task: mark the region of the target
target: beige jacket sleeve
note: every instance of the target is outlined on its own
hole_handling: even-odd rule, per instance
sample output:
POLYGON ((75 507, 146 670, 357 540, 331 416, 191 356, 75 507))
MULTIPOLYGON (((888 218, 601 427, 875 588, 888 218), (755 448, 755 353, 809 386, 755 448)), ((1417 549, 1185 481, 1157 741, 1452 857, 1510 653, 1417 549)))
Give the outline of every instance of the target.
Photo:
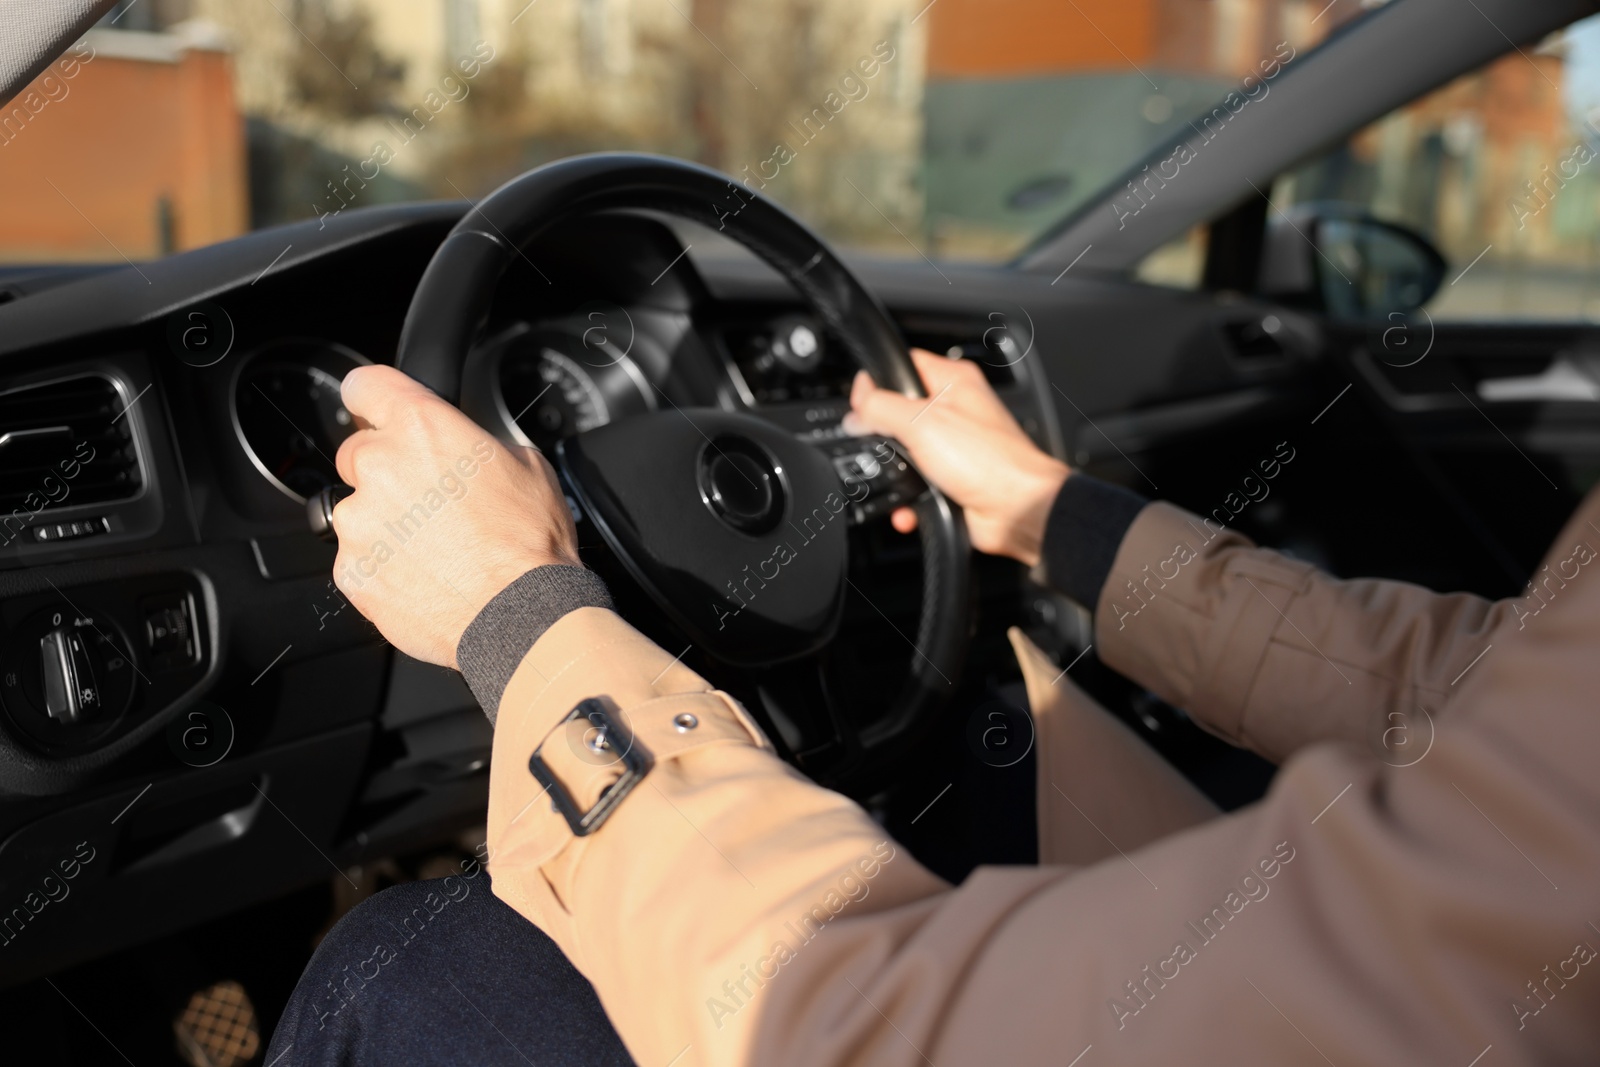
POLYGON ((1547 569, 1539 575, 1541 596, 1493 602, 1468 594, 1443 595, 1399 581, 1337 579, 1166 503, 1146 506, 1123 540, 1097 606, 1096 641, 1102 661, 1193 716, 1214 733, 1279 763, 1307 743, 1333 739, 1383 748, 1394 763, 1416 755, 1408 751, 1487 648, 1519 628, 1564 581, 1547 569))
MULTIPOLYGON (((1108 841, 1115 854, 1089 867, 981 868, 957 888, 934 878, 849 800, 813 785, 775 757, 738 707, 606 610, 583 608, 552 626, 529 652, 501 701, 492 768, 488 840, 495 893, 549 933, 591 982, 640 1067, 1027 1064, 1092 1067, 1102 1064, 1407 1063, 1593 1064, 1600 1049, 1600 914, 1599 715, 1600 580, 1582 525, 1573 525, 1551 564, 1583 558, 1567 587, 1513 640, 1507 635, 1458 682, 1430 632, 1408 622, 1422 652, 1391 665, 1431 664, 1425 676, 1398 675, 1445 700, 1437 734, 1423 759, 1401 769, 1352 744, 1301 745, 1309 730, 1279 730, 1260 742, 1267 751, 1297 749, 1261 804, 1148 843, 1108 841), (623 716, 656 765, 595 834, 575 838, 527 769, 535 747, 585 807, 617 773, 585 745, 584 725, 557 725, 584 698, 601 699, 623 716)), ((1176 659, 1168 693, 1191 705, 1255 707, 1212 677, 1225 664, 1254 693, 1256 674, 1231 664, 1263 655, 1275 628, 1226 595, 1228 641, 1211 637, 1218 623, 1196 611, 1160 625, 1176 659)), ((1250 560, 1212 554, 1189 562, 1196 589, 1213 590, 1242 574, 1308 621, 1330 612, 1327 588, 1250 560)), ((1340 703, 1340 721, 1366 718, 1351 696, 1311 679, 1312 652, 1290 691, 1272 695, 1277 717, 1301 722, 1326 698, 1340 703)), ((1053 700, 1048 680, 1029 677, 1034 702, 1053 700)), ((1349 666, 1373 662, 1329 641, 1349 666)), ((1319 644, 1337 627, 1307 631, 1319 644)))

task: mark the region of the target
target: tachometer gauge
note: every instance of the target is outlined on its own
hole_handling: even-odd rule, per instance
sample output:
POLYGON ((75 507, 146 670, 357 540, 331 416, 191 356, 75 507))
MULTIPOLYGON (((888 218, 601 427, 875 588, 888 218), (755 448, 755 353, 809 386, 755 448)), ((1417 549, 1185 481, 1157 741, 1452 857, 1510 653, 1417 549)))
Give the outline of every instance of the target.
POLYGON ((341 345, 311 340, 281 341, 257 352, 241 367, 233 392, 234 418, 237 434, 257 469, 282 492, 301 503, 327 486, 340 483, 333 458, 343 440, 356 430, 354 419, 341 403, 340 386, 344 373, 369 361, 341 345))
POLYGON ((547 329, 525 331, 508 338, 499 353, 499 400, 505 420, 525 442, 546 449, 562 438, 603 426, 616 419, 656 408, 653 389, 629 356, 590 336, 547 329))

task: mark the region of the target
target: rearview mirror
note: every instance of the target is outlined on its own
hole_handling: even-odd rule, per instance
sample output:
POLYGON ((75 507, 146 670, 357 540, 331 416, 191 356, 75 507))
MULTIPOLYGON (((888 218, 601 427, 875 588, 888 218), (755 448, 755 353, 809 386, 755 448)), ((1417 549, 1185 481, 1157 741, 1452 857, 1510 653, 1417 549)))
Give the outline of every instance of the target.
POLYGON ((1290 304, 1311 307, 1341 319, 1382 319, 1394 313, 1409 313, 1425 305, 1441 287, 1447 261, 1425 237, 1405 227, 1376 219, 1348 204, 1303 204, 1270 218, 1264 240, 1259 293, 1290 304))

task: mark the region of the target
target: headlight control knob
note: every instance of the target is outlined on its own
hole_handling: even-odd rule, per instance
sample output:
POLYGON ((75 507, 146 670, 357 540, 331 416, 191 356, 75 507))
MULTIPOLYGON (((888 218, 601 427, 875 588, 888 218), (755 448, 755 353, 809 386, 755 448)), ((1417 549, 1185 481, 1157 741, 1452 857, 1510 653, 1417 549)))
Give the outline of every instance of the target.
POLYGON ((103 704, 92 655, 80 632, 76 628, 56 627, 47 632, 40 640, 41 674, 47 715, 64 724, 75 723, 100 711, 103 704))

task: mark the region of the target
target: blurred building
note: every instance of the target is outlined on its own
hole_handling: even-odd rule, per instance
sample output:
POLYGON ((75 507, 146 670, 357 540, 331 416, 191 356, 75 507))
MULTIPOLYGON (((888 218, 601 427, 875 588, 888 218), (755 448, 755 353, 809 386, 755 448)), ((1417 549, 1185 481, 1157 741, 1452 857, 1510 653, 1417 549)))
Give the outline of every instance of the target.
POLYGON ((737 175, 758 174, 780 144, 788 144, 795 159, 777 167, 765 190, 838 238, 898 240, 884 216, 914 229, 920 213, 922 39, 912 0, 376 0, 169 0, 224 26, 237 42, 237 99, 250 121, 252 219, 259 225, 338 209, 342 188, 351 207, 416 196, 480 196, 514 174, 548 160, 583 151, 629 149, 661 152, 695 159, 737 175), (895 58, 868 80, 856 71, 880 45, 895 58), (827 132, 805 139, 805 121, 821 108, 827 132), (852 76, 865 83, 837 114, 826 103, 853 96, 843 85, 852 76), (380 143, 391 160, 377 168, 368 163, 380 143), (378 178, 352 183, 349 173, 376 171, 378 178))
POLYGON ((1112 181, 1134 161, 1208 109, 1227 91, 1276 55, 1281 42, 1302 51, 1341 20, 1361 13, 1353 1, 1328 10, 1324 0, 1042 0, 941 0, 929 9, 926 115, 926 229, 934 245, 946 253, 992 255, 1016 250, 1026 238, 1112 181))
MULTIPOLYGON (((0 260, 133 260, 206 244, 250 228, 410 198, 480 196, 524 169, 574 153, 629 148, 697 159, 764 191, 838 241, 914 254, 905 234, 942 255, 1006 256, 1072 210, 1273 57, 1306 51, 1341 22, 1361 16, 1373 0, 728 0, 123 0, 84 41, 79 58, 44 75, 0 116, 0 260)), ((1600 262, 1599 120, 1586 127, 1566 94, 1567 51, 1560 37, 1501 59, 1377 123, 1277 183, 1278 203, 1341 199, 1426 233, 1460 264, 1489 249, 1473 278, 1444 297, 1497 313, 1587 303, 1600 262)), ((1204 244, 1191 238, 1153 256, 1143 275, 1169 281, 1194 276, 1204 244)))
MULTIPOLYGON (((884 216, 914 230, 921 213, 923 35, 914 23, 918 0, 674 0, 446 0, 444 24, 461 39, 474 32, 496 48, 495 68, 475 111, 476 125, 444 164, 455 186, 478 193, 525 168, 574 152, 629 148, 695 159, 760 188, 838 239, 900 241, 884 216)), ((399 41, 402 34, 385 28, 397 18, 386 6, 376 23, 380 39, 399 41)), ((415 36, 418 59, 448 47, 449 33, 426 44, 415 36)))
POLYGON ((1568 93, 1568 51, 1564 35, 1557 35, 1538 48, 1507 55, 1384 118, 1281 181, 1273 196, 1280 203, 1336 200, 1361 205, 1377 217, 1407 225, 1433 240, 1452 265, 1451 276, 1472 264, 1469 275, 1444 287, 1430 311, 1442 319, 1547 318, 1600 319, 1600 110, 1584 113, 1568 93))
POLYGON ((1564 55, 1559 39, 1536 54, 1506 56, 1368 127, 1345 145, 1296 173, 1286 195, 1296 201, 1337 199, 1364 204, 1381 217, 1406 224, 1425 233, 1451 253, 1470 258, 1492 242, 1506 255, 1574 256, 1582 251, 1571 239, 1594 231, 1597 164, 1582 163, 1583 147, 1595 140, 1596 130, 1585 130, 1579 116, 1570 115, 1564 91, 1564 55))
POLYGON ((0 259, 6 262, 143 259, 202 245, 243 232, 247 222, 243 128, 234 101, 232 72, 223 39, 211 27, 192 22, 167 33, 95 29, 0 112, 0 259))

